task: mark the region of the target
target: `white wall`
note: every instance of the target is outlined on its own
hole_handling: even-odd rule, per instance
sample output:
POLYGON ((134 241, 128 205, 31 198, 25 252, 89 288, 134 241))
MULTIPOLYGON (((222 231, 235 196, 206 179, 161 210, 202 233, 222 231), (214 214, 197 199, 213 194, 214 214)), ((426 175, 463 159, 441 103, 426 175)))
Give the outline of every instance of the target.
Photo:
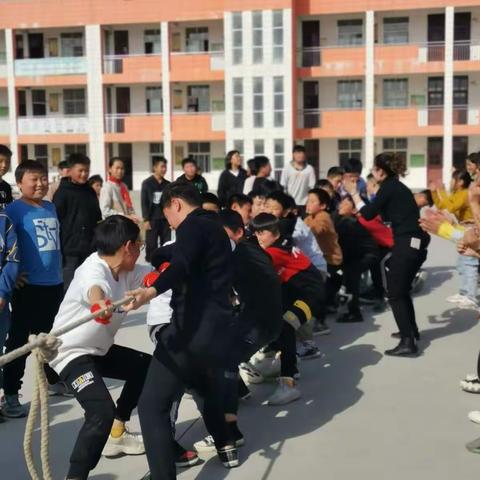
MULTIPOLYGON (((64 88, 58 87, 51 87, 49 88, 37 88, 41 90, 45 90, 46 94, 46 104, 47 116, 64 116, 64 103, 63 94, 64 88), (51 94, 59 94, 58 105, 58 112, 50 112, 49 95, 51 94)), ((31 88, 25 89, 26 94, 27 116, 33 116, 32 92, 31 88)), ((73 87, 64 89, 85 89, 85 117, 88 113, 88 98, 87 89, 83 87, 73 87)), ((2 105, 1 98, 1 92, 0 95, 0 105, 2 105)))

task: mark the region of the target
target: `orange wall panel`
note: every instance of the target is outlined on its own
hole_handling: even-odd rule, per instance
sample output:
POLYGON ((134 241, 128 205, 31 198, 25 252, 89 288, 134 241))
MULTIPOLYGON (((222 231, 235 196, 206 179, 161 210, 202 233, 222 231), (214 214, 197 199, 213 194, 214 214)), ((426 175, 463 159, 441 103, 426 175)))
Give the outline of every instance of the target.
POLYGON ((396 74, 406 75, 404 74, 437 73, 444 71, 444 62, 438 61, 419 62, 419 45, 384 45, 375 47, 375 73, 383 75, 396 74))
POLYGON ((375 136, 380 137, 387 137, 424 136, 443 136, 443 125, 418 126, 418 110, 414 108, 397 109, 393 108, 391 109, 377 109, 375 112, 374 123, 375 121, 375 136))
POLYGON ((308 77, 355 76, 360 76, 364 75, 365 67, 365 47, 357 47, 349 48, 325 48, 321 50, 321 65, 317 66, 300 68, 298 74, 301 77, 308 77))
POLYGON ((10 141, 10 140, 9 136, 1 135, 0 136, 0 144, 9 145, 10 141))
POLYGON ((347 138, 363 137, 365 132, 365 112, 362 110, 347 110, 343 111, 323 111, 321 114, 321 127, 309 129, 298 129, 296 137, 301 139, 320 138, 332 138, 349 137, 347 138))
POLYGON ((163 140, 163 116, 159 115, 153 115, 151 116, 135 116, 125 117, 124 122, 124 132, 120 133, 105 133, 105 142, 157 142, 163 140))
POLYGON ((24 77, 23 76, 15 78, 15 85, 18 87, 31 87, 40 86, 44 87, 53 86, 85 86, 87 83, 87 75, 56 75, 54 76, 46 76, 24 77))
POLYGON ((206 141, 225 140, 225 131, 212 131, 212 118, 210 114, 184 114, 186 115, 176 114, 172 116, 172 141, 179 141, 202 140, 206 141))
POLYGON ((122 64, 123 72, 119 74, 103 74, 103 82, 108 84, 121 83, 129 84, 132 83, 158 83, 161 79, 161 57, 156 55, 152 56, 138 56, 124 57, 122 60, 122 64))
POLYGON ((0 80, 0 88, 7 88, 7 79, 5 77, 1 77, 0 80))
POLYGON ((87 134, 47 134, 43 135, 18 135, 18 143, 21 144, 75 144, 88 143, 89 139, 87 134))
POLYGON ((212 71, 210 67, 211 58, 209 54, 200 54, 190 55, 186 54, 178 55, 173 54, 170 58, 170 80, 174 82, 195 81, 220 81, 224 79, 224 70, 218 70, 212 71))

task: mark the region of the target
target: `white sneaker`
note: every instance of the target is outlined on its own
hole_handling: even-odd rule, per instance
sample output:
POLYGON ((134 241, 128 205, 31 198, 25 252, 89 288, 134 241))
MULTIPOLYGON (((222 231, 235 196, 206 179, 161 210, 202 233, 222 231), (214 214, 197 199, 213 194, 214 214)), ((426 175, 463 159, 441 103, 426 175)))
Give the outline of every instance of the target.
POLYGON ((106 457, 114 457, 122 454, 127 455, 140 455, 145 453, 145 449, 142 436, 138 434, 134 434, 126 430, 119 438, 115 438, 110 435, 103 450, 102 455, 106 457))
POLYGON ((459 294, 454 294, 456 295, 452 295, 446 298, 446 301, 450 303, 461 303, 464 299, 468 298, 466 296, 459 294))
POLYGON ((258 384, 264 382, 263 376, 258 370, 255 366, 248 362, 240 363, 239 370, 240 375, 245 382, 251 384, 258 384))
POLYGON ((284 405, 294 401, 301 397, 301 392, 294 386, 290 386, 289 383, 285 377, 280 377, 278 381, 279 383, 277 388, 273 394, 268 400, 267 403, 272 406, 277 405, 284 405))
POLYGON ((279 377, 281 370, 280 357, 276 357, 274 358, 267 358, 255 364, 255 367, 260 374, 264 377, 279 377))
POLYGON ((461 301, 457 303, 457 307, 463 309, 476 309, 479 307, 478 306, 477 302, 467 297, 463 297, 465 298, 461 301))
POLYGON ((199 441, 194 443, 193 448, 198 452, 214 452, 217 450, 216 449, 213 437, 210 434, 203 439, 199 441))
POLYGON ((470 411, 468 415, 469 420, 475 423, 480 424, 480 411, 470 411))

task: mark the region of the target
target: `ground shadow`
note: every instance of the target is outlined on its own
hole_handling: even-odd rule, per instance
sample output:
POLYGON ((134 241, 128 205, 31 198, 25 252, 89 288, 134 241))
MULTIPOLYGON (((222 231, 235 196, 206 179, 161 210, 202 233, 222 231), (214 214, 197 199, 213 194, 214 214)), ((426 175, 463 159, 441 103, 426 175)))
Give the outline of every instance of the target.
POLYGON ((422 269, 427 272, 428 276, 424 286, 421 291, 414 295, 416 297, 420 297, 431 294, 431 293, 453 277, 455 271, 455 267, 449 266, 437 266, 433 267, 426 267, 422 269))

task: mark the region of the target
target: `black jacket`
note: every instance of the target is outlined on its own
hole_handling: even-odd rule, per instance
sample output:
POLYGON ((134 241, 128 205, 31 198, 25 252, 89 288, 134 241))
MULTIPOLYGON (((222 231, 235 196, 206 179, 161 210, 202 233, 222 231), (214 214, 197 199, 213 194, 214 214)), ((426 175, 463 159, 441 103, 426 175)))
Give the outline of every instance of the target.
POLYGON ((92 244, 94 230, 98 222, 102 221, 102 216, 96 193, 88 184, 76 184, 71 182, 69 178, 63 178, 53 198, 60 224, 60 237, 63 256, 87 256, 94 251, 92 244))
POLYGON ((141 193, 141 206, 143 219, 147 221, 152 221, 164 218, 163 212, 160 203, 162 192, 170 182, 164 179, 159 183, 153 175, 142 182, 141 193))
POLYGON ((181 176, 177 178, 176 182, 183 183, 189 183, 193 185, 197 188, 200 193, 203 193, 208 192, 208 185, 204 177, 200 175, 197 174, 192 180, 187 179, 184 173, 181 176))
POLYGON ((239 193, 243 193, 244 184, 247 177, 246 169, 240 168, 238 175, 234 175, 230 170, 224 170, 221 174, 219 180, 217 192, 218 197, 222 206, 225 207, 229 198, 233 195, 239 193))

